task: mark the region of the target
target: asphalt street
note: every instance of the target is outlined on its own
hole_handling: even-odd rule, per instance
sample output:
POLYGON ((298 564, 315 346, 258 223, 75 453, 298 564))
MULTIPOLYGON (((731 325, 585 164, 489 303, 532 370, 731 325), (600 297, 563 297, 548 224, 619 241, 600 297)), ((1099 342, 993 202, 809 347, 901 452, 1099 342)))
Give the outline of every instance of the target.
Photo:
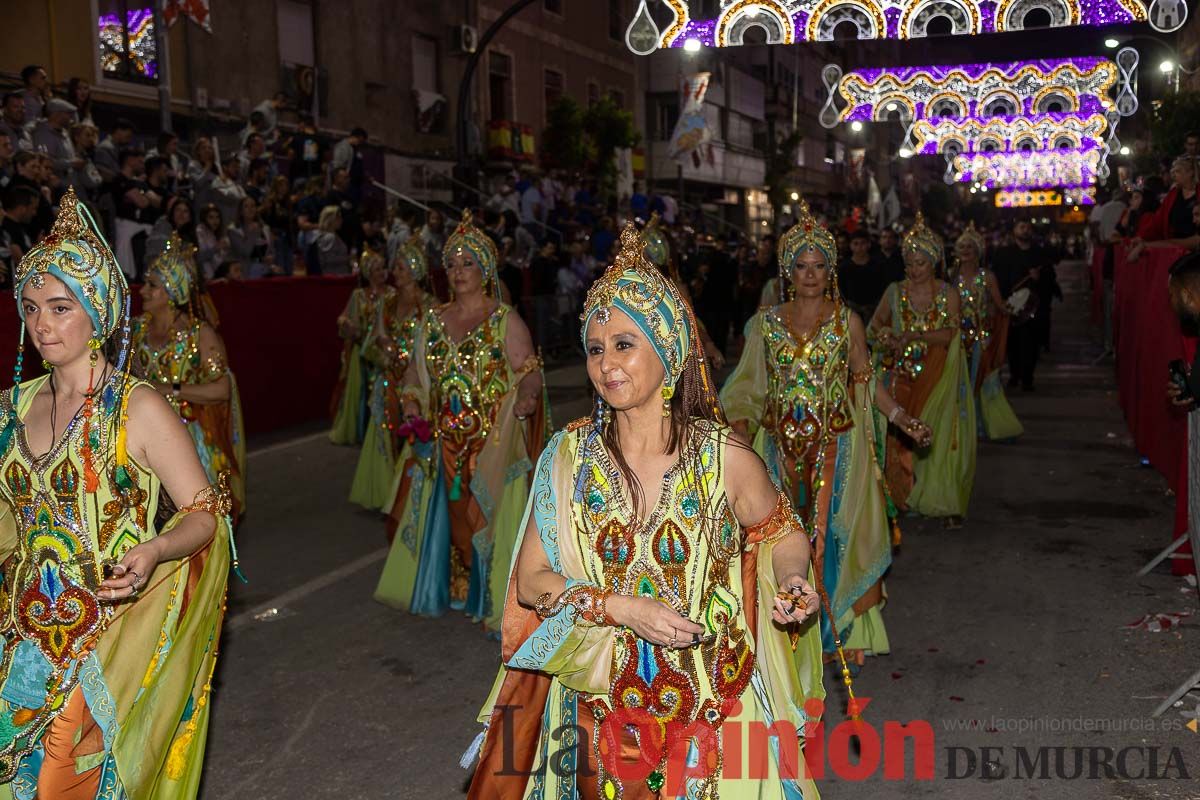
MULTIPOLYGON (((1120 416, 1111 364, 1092 365, 1099 349, 1088 326, 1079 267, 1063 267, 1067 302, 1056 309, 1054 347, 1039 369, 1037 391, 1010 396, 1027 434, 1015 444, 981 444, 971 512, 963 530, 948 531, 924 519, 903 519, 904 539, 888 579, 885 617, 893 647, 891 654, 870 659, 855 684, 856 694, 871 699, 864 719, 888 741, 887 723, 928 723, 933 739, 933 779, 917 779, 910 752, 902 779, 887 779, 881 766, 860 782, 832 763, 820 786, 824 798, 1200 798, 1200 736, 1185 726, 1200 705, 1200 693, 1156 720, 1149 714, 1173 688, 1199 667, 1200 614, 1195 593, 1164 568, 1136 580, 1134 572, 1169 541, 1174 499, 1157 473, 1140 465, 1120 416), (1089 775, 1088 755, 1078 748, 1107 748, 1126 757, 1124 770, 1089 775), (1165 632, 1127 627, 1147 613, 1193 612, 1165 632), (1024 757, 1050 777, 1016 777, 1024 757), (1083 775, 1070 780, 1075 752, 1085 753, 1083 775)), ((233 584, 215 691, 202 796, 206 798, 459 798, 467 777, 457 760, 478 729, 473 719, 493 683, 499 648, 465 618, 419 619, 380 606, 370 599, 386 550, 382 521, 347 502, 357 451, 332 445, 320 430, 308 428, 250 444, 248 517, 238 536, 247 584, 233 584)), ((557 369, 548 376, 557 424, 587 413, 589 402, 581 367, 557 369)), ((831 672, 829 728, 841 722, 841 695, 831 672)))

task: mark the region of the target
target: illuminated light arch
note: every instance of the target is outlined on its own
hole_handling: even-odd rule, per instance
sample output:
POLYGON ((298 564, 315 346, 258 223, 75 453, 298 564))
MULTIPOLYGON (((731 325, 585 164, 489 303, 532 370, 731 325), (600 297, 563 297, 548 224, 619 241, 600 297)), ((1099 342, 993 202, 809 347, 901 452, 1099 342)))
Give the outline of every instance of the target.
POLYGON ((916 107, 914 102, 904 94, 897 94, 881 97, 874 110, 874 121, 885 122, 890 118, 890 113, 898 113, 901 121, 910 121, 916 117, 916 107), (896 103, 898 108, 893 112, 887 110, 888 105, 896 103))
POLYGON ((1054 136, 1050 143, 1050 149, 1054 150, 1071 149, 1079 149, 1083 147, 1083 143, 1079 135, 1069 131, 1061 131, 1054 136))
POLYGON ((926 106, 925 118, 945 117, 959 117, 968 114, 968 103, 962 96, 951 92, 943 92, 930 98, 926 106))
POLYGON ((674 21, 662 32, 661 47, 665 48, 673 46, 675 40, 687 28, 690 18, 687 0, 661 0, 674 14, 674 21))
POLYGON ((1005 89, 995 89, 980 99, 977 105, 976 114, 981 117, 1004 116, 1015 116, 1020 114, 1024 111, 1021 97, 1016 92, 1005 89))
POLYGON ((857 38, 861 40, 880 39, 889 37, 886 19, 881 8, 871 0, 822 0, 809 15, 806 38, 811 41, 834 41, 834 31, 842 22, 851 22, 857 30, 857 38))
POLYGON ((1081 17, 1079 0, 1004 0, 997 9, 995 26, 997 31, 1015 31, 1024 30, 1024 20, 1030 12, 1038 10, 1047 12, 1051 19, 1050 28, 1079 25, 1081 17))
POLYGON ((1026 133, 1018 136, 1012 140, 1012 145, 1011 149, 1014 151, 1035 151, 1044 149, 1042 140, 1033 133, 1026 133))
POLYGON ((982 153, 998 152, 1004 152, 1006 149, 1005 141, 1000 137, 993 135, 984 135, 977 140, 975 150, 982 153))
POLYGON ((926 36, 929 24, 938 17, 946 17, 951 23, 952 35, 967 35, 981 32, 981 20, 978 5, 963 0, 927 0, 913 4, 901 19, 899 30, 901 38, 921 38, 926 36))
POLYGON ((988 135, 1006 141, 1016 141, 1029 136, 1038 142, 1038 149, 1045 149, 1042 143, 1049 143, 1049 149, 1055 149, 1055 143, 1067 142, 1071 148, 1090 149, 1103 147, 1110 125, 1104 114, 1049 113, 1024 116, 983 118, 977 116, 951 117, 917 120, 913 126, 911 151, 929 155, 948 152, 947 142, 963 142, 959 150, 976 150, 969 145, 988 135))
POLYGON ((744 35, 750 28, 757 27, 762 28, 767 34, 767 44, 793 44, 795 40, 795 30, 792 18, 782 3, 777 0, 740 0, 725 9, 719 18, 716 31, 715 42, 717 47, 739 46, 744 43, 744 35))
POLYGON ((1052 85, 1044 88, 1034 96, 1032 104, 1032 111, 1037 114, 1058 112, 1067 113, 1078 111, 1079 107, 1078 96, 1065 87, 1052 85), (1061 107, 1057 109, 1050 108, 1057 102, 1061 107))

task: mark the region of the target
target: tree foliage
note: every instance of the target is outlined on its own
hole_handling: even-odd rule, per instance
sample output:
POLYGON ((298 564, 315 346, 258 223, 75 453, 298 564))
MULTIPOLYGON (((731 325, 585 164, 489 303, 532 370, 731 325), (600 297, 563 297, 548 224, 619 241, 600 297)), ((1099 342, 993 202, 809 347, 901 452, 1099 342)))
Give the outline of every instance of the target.
POLYGON ((620 108, 611 98, 603 98, 585 110, 572 98, 563 95, 548 111, 548 125, 543 132, 542 145, 543 162, 549 167, 575 171, 591 170, 597 177, 602 192, 609 193, 614 189, 616 176, 615 154, 618 149, 635 147, 641 138, 634 124, 633 114, 620 108))
POLYGON ((782 207, 790 201, 790 194, 789 190, 796 167, 798 149, 803 139, 799 132, 794 131, 785 137, 779 137, 767 153, 765 168, 765 179, 768 199, 772 207, 775 220, 781 219, 782 207))

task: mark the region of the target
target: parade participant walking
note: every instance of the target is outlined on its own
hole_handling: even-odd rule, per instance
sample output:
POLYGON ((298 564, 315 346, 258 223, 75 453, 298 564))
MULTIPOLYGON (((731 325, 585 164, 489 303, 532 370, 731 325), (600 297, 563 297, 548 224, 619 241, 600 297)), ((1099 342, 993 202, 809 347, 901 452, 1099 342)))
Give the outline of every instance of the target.
POLYGON ((969 363, 971 384, 974 388, 977 421, 981 434, 992 440, 1010 440, 1022 435, 1023 429, 1005 395, 999 371, 1004 362, 1008 336, 1009 318, 994 274, 984 266, 986 243, 972 222, 955 243, 955 268, 951 277, 959 291, 962 345, 969 363))
POLYGON ((210 708, 209 694, 221 627, 230 554, 229 497, 226 487, 210 483, 177 412, 150 386, 129 377, 129 291, 115 258, 71 188, 67 190, 51 233, 21 260, 13 283, 25 334, 27 330, 50 372, 22 384, 18 354, 17 385, 0 396, 0 464, 6 512, 0 527, 0 559, 6 560, 6 650, 0 672, 0 791, 19 799, 190 798, 198 791, 210 708), (164 490, 179 509, 161 529, 155 517, 164 490))
POLYGON ((974 480, 976 453, 976 420, 970 376, 959 333, 960 302, 957 290, 936 276, 944 258, 941 239, 927 227, 920 212, 901 243, 908 278, 889 287, 870 324, 869 336, 889 393, 911 414, 917 414, 932 430, 931 444, 916 442, 896 429, 889 433, 885 471, 892 499, 900 509, 910 509, 927 516, 943 518, 947 528, 960 528, 967 509, 974 480))
POLYGON ((739 753, 725 749, 720 733, 727 719, 770 725, 785 721, 802 727, 805 700, 823 697, 817 628, 818 598, 810 584, 810 551, 803 525, 772 482, 761 460, 723 424, 718 401, 705 375, 695 324, 677 289, 644 259, 637 231, 631 224, 622 234, 620 255, 588 295, 583 317, 588 376, 597 395, 596 414, 556 433, 539 460, 504 611, 503 668, 480 719, 488 726, 468 798, 527 798, 535 787, 546 796, 637 800, 674 796, 773 799, 818 796, 802 765, 793 776, 780 775, 782 758, 799 765, 795 736, 782 737, 770 763, 768 779, 746 777, 739 753), (580 768, 531 772, 559 747, 552 731, 577 730, 580 768), (700 741, 699 768, 683 775, 691 741, 700 741), (627 728, 633 722, 664 735, 638 739, 627 728), (634 778, 618 763, 632 758, 645 768, 634 778))
POLYGON ((153 384, 185 421, 209 480, 215 484, 221 474, 228 474, 233 502, 233 520, 238 520, 245 511, 245 476, 246 450, 240 398, 233 372, 229 369, 225 345, 206 312, 199 293, 194 247, 173 234, 162 253, 150 263, 142 289, 143 315, 133 321, 132 336, 135 373, 153 384))
POLYGON ((344 340, 341 371, 333 393, 332 413, 334 421, 330 436, 331 442, 341 445, 354 445, 362 443, 370 417, 368 405, 371 382, 375 369, 363 356, 364 345, 376 319, 381 305, 391 301, 396 289, 388 284, 387 264, 382 255, 368 249, 362 255, 359 266, 360 286, 354 289, 344 311, 338 318, 338 334, 344 340))
POLYGON ((892 539, 885 485, 879 477, 888 417, 907 435, 923 441, 928 432, 920 421, 901 409, 873 374, 862 319, 844 304, 838 290, 836 238, 812 216, 806 203, 800 200, 797 224, 781 237, 778 250, 780 279, 788 288, 789 301, 758 312, 746 326, 744 355, 721 392, 722 404, 734 430, 753 443, 775 481, 781 485, 815 538, 814 564, 832 603, 833 620, 822 618, 823 649, 829 657, 836 653, 835 633, 860 665, 864 654, 889 652, 890 647, 880 612, 884 601, 883 575, 891 564, 892 539))
POLYGON ((496 631, 503 611, 503 599, 521 514, 526 502, 532 461, 545 443, 548 414, 540 361, 534 351, 528 328, 512 308, 498 300, 497 251, 492 239, 473 224, 469 210, 445 244, 443 261, 453 299, 424 316, 401 394, 405 416, 419 428, 423 419, 437 434, 431 442, 416 434, 398 460, 388 529, 394 540, 374 597, 379 601, 416 614, 439 615, 449 608, 459 609, 496 631))

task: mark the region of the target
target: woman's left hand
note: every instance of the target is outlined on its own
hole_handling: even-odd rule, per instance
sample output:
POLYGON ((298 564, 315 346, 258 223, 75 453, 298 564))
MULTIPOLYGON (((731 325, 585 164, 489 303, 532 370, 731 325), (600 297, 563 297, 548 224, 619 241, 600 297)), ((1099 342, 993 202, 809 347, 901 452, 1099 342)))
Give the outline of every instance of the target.
POLYGON ((817 614, 819 609, 819 597, 817 593, 804 577, 799 574, 794 574, 780 583, 780 594, 775 597, 772 612, 772 620, 781 625, 800 623, 817 614), (780 596, 784 594, 791 595, 787 600, 780 596))
POLYGON ((527 418, 533 414, 537 407, 538 398, 536 395, 528 397, 519 397, 514 407, 514 414, 518 419, 523 420, 527 418))
POLYGON ((145 588, 154 570, 159 562, 159 552, 157 540, 153 539, 131 548, 113 569, 113 577, 102 581, 100 585, 99 599, 110 602, 117 602, 136 599, 137 595, 145 588))

